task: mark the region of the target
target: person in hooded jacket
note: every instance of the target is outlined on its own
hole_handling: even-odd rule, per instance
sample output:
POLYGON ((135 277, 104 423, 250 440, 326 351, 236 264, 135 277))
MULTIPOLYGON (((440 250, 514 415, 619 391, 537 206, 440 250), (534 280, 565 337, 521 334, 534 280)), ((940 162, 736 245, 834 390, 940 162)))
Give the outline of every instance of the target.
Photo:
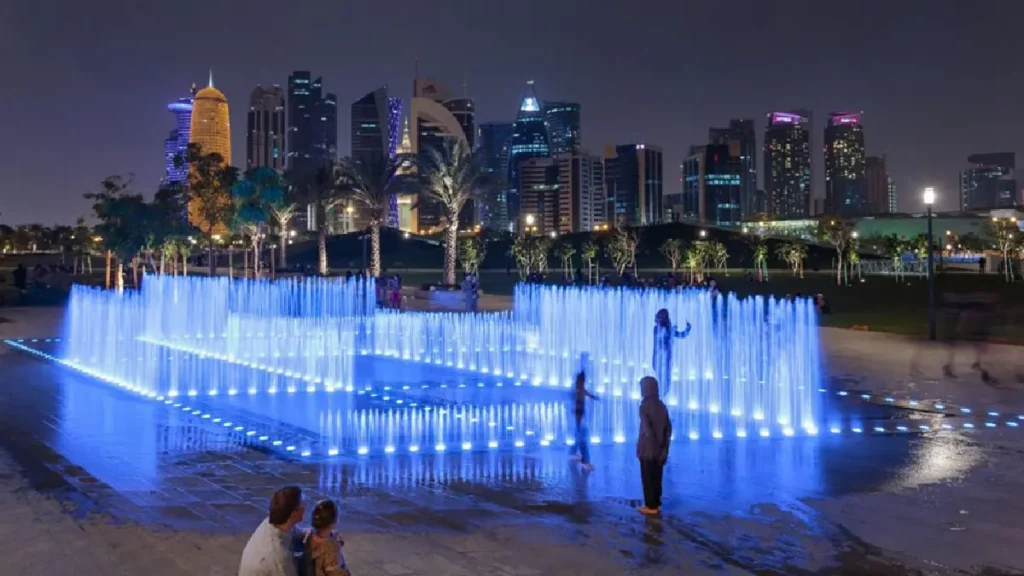
POLYGON ((659 397, 659 384, 656 378, 647 375, 640 382, 642 401, 639 408, 640 423, 636 451, 640 462, 641 478, 644 496, 644 505, 639 508, 639 512, 646 515, 660 515, 663 472, 668 457, 669 445, 672 434, 672 424, 666 407, 659 397))

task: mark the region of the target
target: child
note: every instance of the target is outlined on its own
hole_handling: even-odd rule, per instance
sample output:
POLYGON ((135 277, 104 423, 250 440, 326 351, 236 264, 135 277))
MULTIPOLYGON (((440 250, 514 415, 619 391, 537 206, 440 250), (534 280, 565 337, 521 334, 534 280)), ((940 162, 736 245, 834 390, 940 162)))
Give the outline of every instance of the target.
POLYGON ((583 422, 585 410, 585 405, 587 397, 598 401, 598 398, 590 392, 585 389, 585 373, 582 369, 576 376, 575 385, 573 396, 574 400, 575 432, 575 441, 570 451, 571 456, 575 459, 580 459, 585 470, 590 471, 594 469, 589 460, 589 451, 587 443, 586 432, 583 422))
POLYGON ((313 531, 307 542, 309 552, 314 568, 312 576, 352 576, 347 567, 342 549, 344 545, 343 541, 334 531, 337 522, 338 514, 337 505, 331 500, 324 500, 317 504, 313 511, 312 518, 313 531))
POLYGON ((640 513, 647 515, 660 515, 663 472, 667 460, 672 430, 671 422, 666 406, 660 399, 658 393, 658 382, 655 378, 647 376, 640 381, 643 397, 639 410, 640 424, 636 450, 639 459, 644 497, 644 505, 638 509, 640 513))
POLYGON ((664 394, 668 394, 671 381, 671 374, 673 338, 684 338, 688 336, 692 327, 688 321, 685 328, 682 332, 673 326, 667 309, 660 309, 656 314, 654 332, 654 342, 652 360, 652 364, 657 377, 664 387, 664 394))

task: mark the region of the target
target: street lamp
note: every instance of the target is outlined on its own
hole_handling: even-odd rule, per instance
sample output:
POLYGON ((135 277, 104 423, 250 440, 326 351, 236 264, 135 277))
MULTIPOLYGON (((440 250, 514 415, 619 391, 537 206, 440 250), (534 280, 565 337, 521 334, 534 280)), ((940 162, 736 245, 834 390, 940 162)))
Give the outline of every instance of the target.
POLYGON ((535 222, 535 218, 533 214, 527 214, 524 219, 526 225, 524 229, 528 236, 531 229, 535 222))
POLYGON ((935 201, 935 191, 933 187, 928 187, 924 189, 923 200, 927 210, 927 268, 928 290, 929 305, 928 310, 928 332, 930 340, 936 340, 935 307, 934 282, 933 228, 932 207, 935 201))
POLYGON ((706 230, 701 230, 699 231, 699 235, 701 238, 705 238, 707 234, 706 230))

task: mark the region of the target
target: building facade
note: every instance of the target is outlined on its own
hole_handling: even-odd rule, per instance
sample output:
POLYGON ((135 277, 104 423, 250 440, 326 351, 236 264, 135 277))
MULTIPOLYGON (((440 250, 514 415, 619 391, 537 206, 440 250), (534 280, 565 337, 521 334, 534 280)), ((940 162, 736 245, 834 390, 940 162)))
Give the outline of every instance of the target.
POLYGON ((605 153, 605 192, 607 200, 606 210, 613 226, 642 226, 656 224, 663 220, 663 171, 662 152, 659 147, 646 144, 629 144, 607 147, 605 153))
MULTIPOLYGON (((744 163, 737 143, 733 141, 728 143, 691 147, 690 154, 683 162, 682 177, 682 208, 667 208, 666 212, 673 215, 680 214, 679 218, 703 223, 727 226, 739 224, 743 219, 741 206, 742 202, 744 163)), ((751 202, 755 201, 752 195, 751 202)))
POLYGON ((606 223, 604 189, 604 164, 601 158, 582 153, 567 153, 552 156, 558 171, 558 217, 555 229, 558 234, 585 232, 589 232, 606 223))
POLYGON ((825 179, 826 209, 829 213, 850 216, 864 214, 868 209, 866 185, 866 172, 864 136, 860 113, 839 112, 830 114, 828 124, 825 129, 825 179))
MULTIPOLYGON (((416 77, 413 82, 413 96, 410 101, 409 112, 410 126, 408 132, 410 142, 409 151, 424 161, 430 158, 431 150, 439 150, 447 139, 458 139, 470 147, 473 140, 465 131, 466 126, 475 128, 474 106, 471 100, 454 98, 446 87, 434 79, 423 77, 416 77)), ((441 207, 438 201, 424 190, 419 194, 414 203, 414 215, 417 233, 429 233, 439 231, 445 226, 441 207)), ((468 201, 460 215, 460 227, 468 227, 474 224, 475 205, 468 201)))
POLYGON ((810 216, 812 211, 811 198, 811 179, 812 173, 810 135, 807 124, 809 118, 798 114, 783 112, 768 113, 768 122, 765 132, 763 149, 764 153, 764 182, 768 213, 771 218, 800 218, 810 216))
POLYGON ((247 118, 246 165, 247 169, 259 167, 268 167, 281 171, 285 169, 286 154, 284 137, 286 132, 285 119, 285 103, 284 92, 280 86, 275 85, 270 87, 255 86, 251 94, 247 118))
POLYGON ((520 104, 509 146, 509 186, 506 196, 508 219, 514 229, 518 229, 523 225, 521 216, 527 212, 521 212, 518 185, 518 167, 523 159, 532 158, 546 158, 550 156, 550 149, 544 115, 535 91, 533 81, 529 81, 520 104))
POLYGON ((544 120, 549 142, 549 148, 551 156, 563 154, 579 154, 581 150, 581 123, 580 118, 581 108, 578 103, 568 102, 559 102, 547 101, 543 106, 544 120))
POLYGON ((351 105, 351 124, 350 133, 351 155, 354 160, 377 163, 389 156, 391 149, 391 138, 389 117, 390 103, 386 88, 382 87, 365 95, 351 105))
POLYGON ((969 167, 960 174, 960 207, 962 211, 1012 208, 1021 202, 1019 196, 1015 174, 1015 154, 1011 152, 974 154, 967 158, 969 167))
POLYGON ((758 165, 757 160, 758 152, 755 127, 753 119, 731 119, 728 128, 710 128, 708 143, 712 145, 730 145, 730 155, 738 159, 740 166, 740 206, 743 218, 748 218, 756 212, 755 206, 756 202, 758 165))
POLYGON ((513 133, 513 123, 485 123, 478 125, 477 149, 483 163, 484 170, 493 186, 489 196, 481 201, 479 214, 482 225, 492 230, 507 230, 509 225, 507 206, 509 144, 513 133))
POLYGON ((337 156, 337 97, 333 94, 323 92, 322 77, 313 78, 309 71, 295 71, 288 78, 287 121, 287 168, 293 172, 302 185, 308 186, 317 169, 335 161, 337 156))
POLYGON ((896 211, 892 209, 889 191, 891 181, 887 169, 886 156, 878 157, 870 156, 865 159, 866 204, 863 213, 867 215, 873 215, 891 213, 896 211))
POLYGON ((188 167, 187 162, 181 162, 179 166, 175 160, 179 157, 184 160, 190 138, 191 124, 191 119, 196 88, 193 83, 190 96, 186 98, 180 98, 169 104, 167 108, 175 116, 175 128, 171 130, 164 144, 164 155, 165 173, 163 179, 163 184, 174 184, 183 185, 187 182, 188 167))
POLYGON ((888 185, 888 197, 889 213, 894 214, 899 212, 898 205, 898 197, 896 184, 891 175, 889 175, 887 179, 888 185))
POLYGON ((226 164, 231 164, 231 151, 230 120, 228 103, 224 94, 213 86, 212 72, 208 86, 195 94, 190 122, 189 143, 200 144, 203 154, 216 153, 220 154, 226 164))

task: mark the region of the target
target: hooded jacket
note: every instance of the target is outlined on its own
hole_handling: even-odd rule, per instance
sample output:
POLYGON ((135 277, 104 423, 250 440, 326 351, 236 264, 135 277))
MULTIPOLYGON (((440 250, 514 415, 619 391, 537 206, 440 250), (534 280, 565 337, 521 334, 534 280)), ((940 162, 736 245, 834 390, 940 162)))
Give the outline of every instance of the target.
POLYGON ((638 459, 645 460, 667 461, 672 430, 670 418, 666 407, 659 397, 657 379, 648 376, 642 379, 640 383, 643 398, 639 408, 640 424, 636 450, 638 459))

